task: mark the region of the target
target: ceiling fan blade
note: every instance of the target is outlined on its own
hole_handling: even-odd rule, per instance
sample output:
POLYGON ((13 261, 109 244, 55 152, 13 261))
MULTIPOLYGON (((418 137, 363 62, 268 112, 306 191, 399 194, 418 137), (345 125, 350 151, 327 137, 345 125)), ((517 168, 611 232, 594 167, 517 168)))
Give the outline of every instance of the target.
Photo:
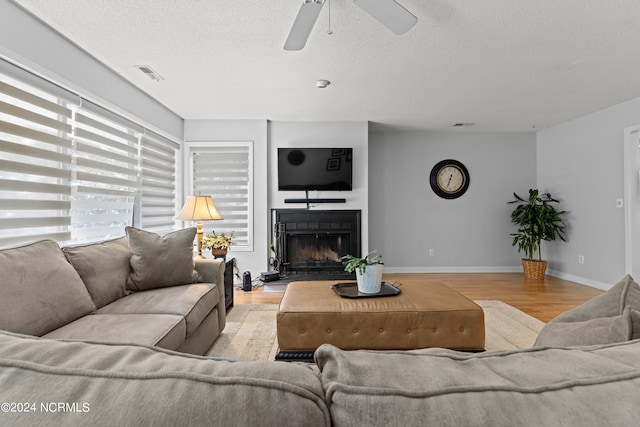
POLYGON ((292 28, 286 41, 284 47, 285 50, 301 50, 305 45, 326 0, 304 0, 302 5, 294 22, 292 28))
POLYGON ((404 33, 413 27, 417 22, 417 17, 412 14, 394 0, 353 0, 353 2, 392 31, 399 35, 404 33))

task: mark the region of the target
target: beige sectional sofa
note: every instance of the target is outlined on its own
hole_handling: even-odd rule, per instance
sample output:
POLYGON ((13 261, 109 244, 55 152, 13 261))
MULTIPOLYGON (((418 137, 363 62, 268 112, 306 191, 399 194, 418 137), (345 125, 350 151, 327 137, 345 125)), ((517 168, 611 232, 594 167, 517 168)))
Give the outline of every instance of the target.
MULTIPOLYGON (((408 351, 344 351, 326 344, 315 352, 316 365, 281 362, 234 362, 173 351, 186 349, 209 321, 219 327, 222 321, 213 319, 196 301, 223 306, 224 297, 206 297, 218 287, 204 283, 220 277, 220 267, 208 261, 195 266, 206 282, 170 286, 172 270, 152 279, 167 286, 159 289, 130 291, 120 288, 99 296, 97 274, 74 251, 93 256, 103 249, 93 245, 62 251, 51 241, 0 252, 1 281, 0 330, 0 426, 54 425, 59 426, 93 425, 98 426, 478 426, 637 426, 640 415, 640 288, 629 276, 599 297, 551 322, 535 347, 522 350, 468 354, 439 348, 408 351), (561 345, 569 337, 573 342, 577 333, 589 338, 590 346, 561 345), (185 289, 188 297, 174 306, 177 289, 185 289), (36 289, 33 282, 37 276, 40 280, 36 289), (123 292, 129 294, 108 301, 123 292), (103 333, 100 324, 109 325, 103 333), (20 334, 7 331, 22 329, 20 334)), ((139 236, 129 229, 132 271, 137 269, 139 236)), ((119 269, 103 260, 98 269, 106 277, 115 277, 119 269)), ((106 242, 107 252, 126 251, 122 240, 106 242)), ((192 267, 179 274, 197 281, 192 267)), ((136 286, 145 286, 141 275, 136 286)))
POLYGON ((226 319, 223 279, 224 263, 217 260, 192 260, 192 247, 196 229, 186 229, 163 236, 127 227, 127 236, 99 243, 61 248, 53 241, 42 241, 21 247, 0 251, 0 270, 2 274, 2 297, 0 301, 0 329, 18 333, 57 339, 71 339, 151 345, 187 353, 204 354, 224 328, 226 319))

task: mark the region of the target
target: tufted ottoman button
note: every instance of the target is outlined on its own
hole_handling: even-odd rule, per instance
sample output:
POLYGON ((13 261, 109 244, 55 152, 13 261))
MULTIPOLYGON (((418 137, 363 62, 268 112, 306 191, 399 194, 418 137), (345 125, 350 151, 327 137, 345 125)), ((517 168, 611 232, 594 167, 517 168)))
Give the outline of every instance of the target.
POLYGON ((412 331, 409 327, 407 330, 407 333, 411 333, 412 331))
POLYGON ((384 331, 383 327, 382 329, 381 327, 379 330, 380 333, 383 333, 384 331))
POLYGON ((432 332, 436 333, 437 332, 437 328, 434 327, 432 330, 432 332))
POLYGON ((303 334, 305 333, 305 330, 304 329, 300 329, 300 333, 303 334))
POLYGON ((359 331, 357 329, 353 329, 353 333, 355 334, 359 331))
POLYGON ((333 331, 331 329, 327 329, 327 333, 331 333, 333 331))
POLYGON ((460 327, 460 332, 464 332, 464 327, 460 327))

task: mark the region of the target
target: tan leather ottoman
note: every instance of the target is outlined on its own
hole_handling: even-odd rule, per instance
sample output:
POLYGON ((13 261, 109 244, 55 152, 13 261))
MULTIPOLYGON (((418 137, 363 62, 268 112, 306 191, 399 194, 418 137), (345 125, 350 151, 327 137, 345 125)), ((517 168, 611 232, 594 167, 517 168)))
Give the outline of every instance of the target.
POLYGON ((326 342, 342 349, 402 350, 435 347, 469 351, 484 351, 485 339, 484 314, 481 307, 457 292, 443 285, 406 283, 398 286, 402 293, 396 296, 352 299, 338 296, 331 286, 334 281, 311 281, 289 283, 277 313, 277 335, 280 352, 310 352, 326 342))

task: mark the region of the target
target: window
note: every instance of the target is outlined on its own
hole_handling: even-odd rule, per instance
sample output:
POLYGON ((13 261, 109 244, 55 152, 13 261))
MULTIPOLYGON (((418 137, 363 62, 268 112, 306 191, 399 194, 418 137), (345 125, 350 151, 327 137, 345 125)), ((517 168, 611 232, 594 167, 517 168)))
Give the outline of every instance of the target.
POLYGON ((95 241, 124 235, 124 226, 133 225, 164 234, 175 228, 176 198, 176 152, 178 144, 143 127, 0 59, 0 248, 48 238, 64 244, 95 241))
POLYGON ((253 250, 253 142, 239 142, 213 143, 202 144, 189 143, 188 150, 189 169, 191 177, 187 195, 203 194, 211 196, 223 220, 204 222, 205 234, 213 229, 217 232, 227 234, 234 233, 234 250, 253 250))
POLYGON ((132 224, 134 200, 137 194, 138 182, 138 138, 132 126, 127 126, 124 120, 117 122, 108 119, 81 107, 74 114, 73 170, 71 215, 72 219, 72 242, 93 241, 121 236, 125 227, 132 224))
POLYGON ((0 246, 10 246, 26 241, 39 239, 68 240, 71 234, 70 200, 72 129, 70 122, 72 114, 69 104, 38 90, 34 90, 16 80, 5 78, 0 81, 0 246))
POLYGON ((176 154, 177 144, 160 136, 148 133, 142 136, 141 157, 141 166, 142 182, 140 202, 141 219, 140 226, 145 229, 161 234, 165 234, 175 228, 176 204, 176 154))

